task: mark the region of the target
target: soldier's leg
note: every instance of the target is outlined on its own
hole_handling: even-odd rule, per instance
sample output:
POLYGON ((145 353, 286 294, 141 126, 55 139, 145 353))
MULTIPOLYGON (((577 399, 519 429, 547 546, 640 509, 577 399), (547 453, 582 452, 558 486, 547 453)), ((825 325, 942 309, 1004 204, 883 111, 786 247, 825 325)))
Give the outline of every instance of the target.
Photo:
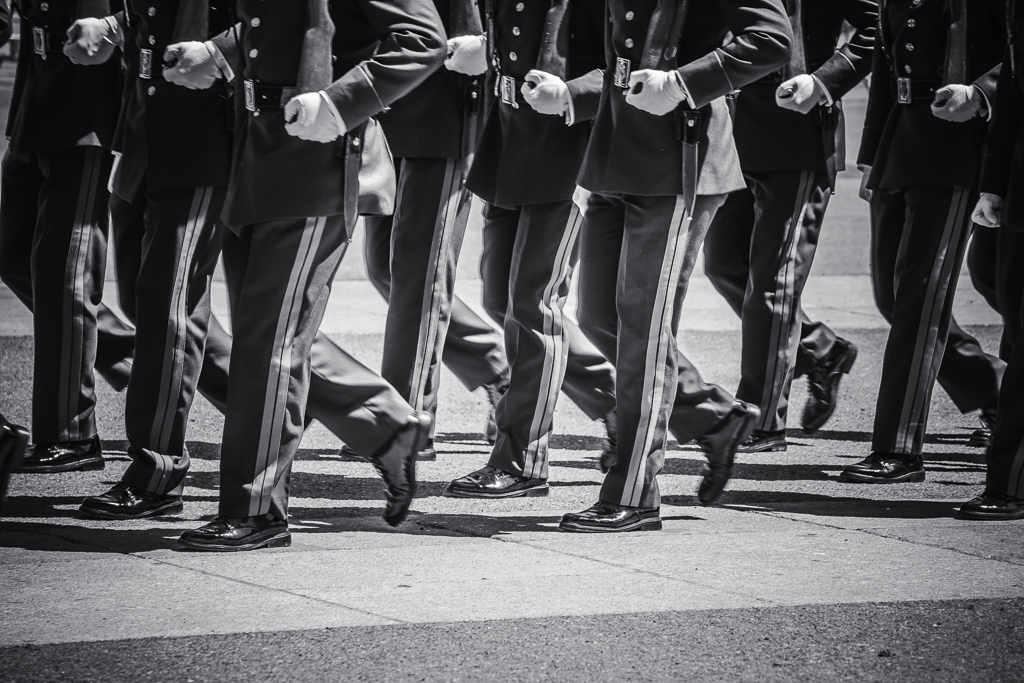
MULTIPOLYGON (((951 315, 946 343, 939 369, 938 382, 960 411, 966 413, 995 406, 998 396, 1000 379, 1005 365, 1002 361, 984 352, 976 339, 961 328, 951 315)), ((878 190, 873 192, 871 200, 871 260, 872 282, 876 305, 883 317, 892 325, 895 300, 897 263, 905 227, 906 202, 904 192, 878 190)))
MULTIPOLYGON (((341 216, 273 221, 245 227, 225 236, 224 261, 230 294, 235 343, 231 355, 231 376, 222 450, 220 513, 229 518, 245 518, 268 514, 279 520, 287 520, 287 491, 291 464, 301 439, 309 386, 311 349, 327 303, 331 282, 347 244, 347 233, 341 216)), ((403 425, 412 409, 396 395, 399 412, 379 412, 363 404, 360 387, 354 385, 345 405, 339 400, 339 408, 351 413, 365 412, 356 433, 343 433, 344 439, 360 452, 377 453, 403 425)))
MULTIPOLYGON (((617 213, 624 216, 623 262, 618 269, 617 307, 619 333, 616 366, 617 375, 618 459, 607 474, 600 493, 600 501, 614 505, 652 509, 660 507, 660 494, 656 478, 663 466, 668 418, 676 393, 678 349, 676 345, 676 334, 683 297, 705 233, 712 217, 726 197, 720 195, 697 198, 693 220, 688 220, 681 197, 646 197, 628 196, 624 200, 608 199, 609 219, 617 213)), ((602 221, 601 215, 588 215, 588 220, 602 221)))
POLYGON ((218 220, 225 197, 225 188, 206 187, 190 190, 147 191, 145 214, 146 233, 135 294, 137 331, 135 359, 126 397, 126 429, 132 461, 122 480, 131 487, 159 496, 179 496, 190 464, 185 442, 188 417, 203 363, 210 309, 211 279, 220 252, 221 232, 218 220))
POLYGON ((717 211, 705 238, 703 247, 705 259, 704 265, 705 273, 713 286, 737 315, 741 316, 750 270, 750 244, 755 222, 754 195, 748 188, 728 194, 724 205, 717 211))
POLYGON ((913 187, 905 190, 906 215, 896 263, 895 280, 895 304, 892 310, 892 324, 886 345, 876 410, 872 446, 873 451, 898 455, 907 460, 920 456, 927 424, 932 389, 938 373, 950 326, 951 312, 958 274, 963 260, 970 227, 970 211, 974 203, 973 191, 963 188, 929 188, 913 187))
POLYGON ((996 273, 998 309, 1003 312, 1004 326, 1000 348, 1000 358, 1008 361, 1012 355, 1023 328, 1022 317, 1019 313, 1024 295, 1024 269, 1020 268, 1021 258, 1024 254, 1024 235, 1013 229, 1001 227, 995 230, 975 229, 975 235, 991 232, 997 233, 998 242, 996 264, 996 273))
POLYGON ((1002 314, 999 298, 999 289, 996 272, 997 268, 999 245, 999 230, 974 230, 969 244, 966 259, 969 274, 972 284, 975 289, 993 309, 1002 314))
POLYGON ((31 261, 34 236, 38 220, 40 196, 45 179, 36 155, 15 153, 8 149, 3 159, 0 175, 0 279, 25 306, 33 311, 31 261))

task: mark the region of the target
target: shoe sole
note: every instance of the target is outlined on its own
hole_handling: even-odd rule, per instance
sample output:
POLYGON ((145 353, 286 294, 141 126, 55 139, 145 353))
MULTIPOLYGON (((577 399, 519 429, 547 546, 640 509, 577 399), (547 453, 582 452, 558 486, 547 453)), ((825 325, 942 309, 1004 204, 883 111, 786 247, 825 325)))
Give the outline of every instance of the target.
POLYGON ((908 483, 916 483, 925 481, 926 476, 926 472, 913 472, 894 478, 879 478, 866 475, 847 473, 844 472, 839 475, 839 480, 844 482, 851 483, 885 484, 908 483))
POLYGON ((77 515, 80 518, 88 519, 111 520, 134 520, 143 519, 179 513, 183 511, 183 502, 179 502, 173 503, 138 514, 130 514, 111 512, 87 508, 79 508, 77 515))
POLYGON ((62 465, 31 467, 22 466, 12 469, 12 473, 29 474, 38 474, 59 473, 77 471, 92 471, 105 469, 105 462, 101 455, 90 459, 62 465))
POLYGON ((568 523, 561 523, 559 527, 559 531, 579 533, 614 533, 644 531, 661 531, 663 528, 663 524, 660 518, 654 519, 646 519, 630 525, 621 528, 595 527, 580 524, 568 523))
POLYGON ((789 444, 783 443, 781 444, 774 444, 755 447, 745 447, 741 446, 737 448, 737 452, 744 453, 784 452, 786 452, 789 444))
POLYGON ((521 489, 511 492, 505 492, 497 494, 488 494, 447 489, 445 496, 455 498, 492 499, 502 499, 522 497, 547 497, 550 489, 548 484, 527 489, 521 489))
POLYGON ((1008 514, 987 513, 979 512, 966 512, 960 511, 955 515, 955 519, 989 521, 1007 521, 1024 519, 1024 508, 1016 513, 1008 514))
MULTIPOLYGON (((850 373, 858 355, 857 347, 851 343, 847 352, 840 361, 830 381, 832 385, 832 395, 838 397, 840 385, 843 376, 850 373)), ((802 424, 802 428, 805 433, 812 435, 827 423, 836 412, 838 400, 830 403, 829 410, 821 415, 813 421, 802 424)))
POLYGON ((239 545, 212 544, 194 543, 179 539, 177 543, 178 549, 185 549, 197 551, 218 552, 234 552, 254 550, 264 548, 278 548, 291 546, 291 535, 289 530, 254 543, 239 545))
MULTIPOLYGON (((729 447, 732 452, 732 457, 726 466, 731 469, 735 463, 735 456, 738 451, 739 444, 746 440, 753 433, 756 422, 760 415, 756 408, 745 413, 742 423, 729 447)), ((703 477, 698 493, 698 501, 702 505, 706 506, 714 504, 720 498, 732 474, 724 481, 718 491, 710 494, 706 491, 701 491, 707 479, 703 477)), ((713 487, 718 489, 718 484, 713 487)))
POLYGON ((410 484, 408 493, 402 503, 392 515, 384 514, 383 518, 390 527, 397 527, 406 519, 417 489, 416 474, 415 469, 418 456, 426 447, 429 436, 430 424, 424 425, 422 420, 417 417, 416 426, 417 432, 413 447, 405 457, 404 462, 406 477, 410 484))
MULTIPOLYGON (((338 456, 339 461, 344 462, 359 462, 366 463, 371 462, 369 459, 357 454, 351 454, 345 453, 338 456)), ((436 451, 432 449, 425 449, 417 454, 416 461, 437 461, 437 456, 436 451)))

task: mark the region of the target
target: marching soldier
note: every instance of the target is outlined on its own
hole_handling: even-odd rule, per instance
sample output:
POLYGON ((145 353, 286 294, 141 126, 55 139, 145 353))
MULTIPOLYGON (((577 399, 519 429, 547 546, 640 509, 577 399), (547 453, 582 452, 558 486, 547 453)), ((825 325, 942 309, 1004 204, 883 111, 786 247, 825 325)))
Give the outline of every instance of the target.
POLYGON ((861 462, 845 467, 839 478, 851 482, 886 483, 924 480, 922 448, 935 378, 945 371, 943 385, 961 410, 995 407, 1001 362, 965 348, 964 338, 951 339, 952 307, 957 280, 971 229, 970 209, 974 205, 990 102, 993 98, 1004 33, 1002 0, 884 0, 880 5, 880 28, 874 46, 871 90, 859 157, 871 195, 873 235, 872 264, 876 279, 891 274, 891 280, 876 283, 876 297, 892 324, 887 340, 875 416, 871 454, 861 462))
POLYGON ((108 223, 106 182, 113 161, 109 151, 113 141, 120 100, 119 67, 115 61, 93 70, 72 64, 62 53, 68 27, 78 18, 106 16, 109 12, 108 0, 17 0, 15 4, 21 17, 21 44, 7 127, 9 144, 0 181, 0 278, 33 313, 35 347, 33 385, 33 444, 17 471, 42 473, 103 468, 102 447, 96 430, 93 364, 97 354, 97 311, 104 280, 108 223))
MULTIPOLYGON (((454 295, 454 280, 473 195, 462 185, 476 142, 479 115, 483 104, 483 75, 487 69, 484 32, 477 3, 470 0, 434 0, 447 32, 449 55, 444 66, 379 117, 396 162, 398 185, 395 215, 365 218, 365 259, 369 279, 389 304, 381 373, 415 409, 436 413, 441 355, 470 392, 485 385, 489 398, 505 388, 507 369, 498 333, 454 295)), ((435 459, 431 441, 419 459, 435 459)))
MULTIPOLYGON (((359 185, 360 165, 390 163, 382 136, 371 118, 422 82, 444 59, 444 35, 434 5, 403 0, 369 3, 341 0, 277 3, 241 0, 237 4, 239 30, 218 38, 216 53, 235 65, 236 91, 245 97, 239 102, 233 171, 224 213, 227 226, 223 254, 230 295, 234 336, 221 460, 220 515, 213 522, 181 535, 181 546, 198 550, 234 551, 290 545, 287 510, 290 469, 302 435, 309 384, 311 346, 324 312, 332 280, 354 227, 360 196, 370 189, 359 185)), ((415 412, 392 391, 389 400, 402 409, 374 413, 374 429, 344 437, 359 452, 368 453, 389 487, 385 518, 393 526, 403 522, 415 491, 415 458, 428 439, 431 416, 415 412)), ((349 410, 365 406, 359 384, 351 382, 349 410)), ((217 63, 208 52, 201 64, 217 63)))
MULTIPOLYGON (((716 214, 704 243, 707 277, 742 318, 742 363, 737 398, 758 405, 762 414, 751 437, 738 449, 743 452, 786 451, 786 423, 790 387, 803 334, 801 295, 809 273, 827 205, 834 188, 836 175, 845 165, 843 120, 841 98, 868 75, 878 8, 873 0, 788 0, 795 44, 787 66, 743 88, 733 102, 735 140, 747 188, 730 195, 716 214), (845 19, 857 32, 837 51, 845 19)), ((811 370, 811 401, 804 420, 804 428, 817 429, 834 413, 838 379, 852 367, 858 349, 820 325, 819 336, 831 336, 829 353, 811 370), (832 374, 833 381, 815 376, 832 374)))
POLYGON ((580 308, 593 318, 592 326, 615 339, 618 425, 617 459, 611 463, 596 506, 563 516, 561 528, 568 531, 613 532, 661 529, 660 494, 656 478, 664 462, 668 418, 701 442, 710 461, 698 497, 705 504, 715 502, 730 477, 737 445, 750 434, 759 411, 754 405, 733 401, 720 388, 707 386, 678 349, 676 335, 682 299, 706 229, 726 194, 744 188, 724 95, 781 67, 789 57, 792 36, 787 17, 777 0, 646 0, 639 2, 610 1, 606 37, 608 69, 591 140, 580 176, 580 185, 591 192, 581 246, 581 296, 592 299, 580 308), (680 368, 687 386, 680 401, 675 400, 680 368))
MULTIPOLYGON (((985 148, 985 158, 979 187, 981 194, 972 217, 979 225, 995 230, 998 242, 998 272, 995 279, 1000 304, 1009 329, 1019 334, 1024 320, 1024 286, 1019 277, 1008 276, 1005 271, 1019 272, 1024 252, 1024 198, 1021 181, 1024 173, 1024 2, 1013 0, 1007 3, 1009 35, 997 85, 993 116, 985 148)), ((998 420, 989 454, 985 492, 961 506, 957 517, 963 519, 1000 520, 1024 519, 1024 422, 1024 346, 1018 337, 1008 341, 1010 355, 999 397, 998 420)))
POLYGON ((557 397, 566 375, 567 357, 574 347, 590 360, 575 378, 590 380, 588 389, 570 396, 594 418, 607 417, 614 407, 612 367, 563 313, 581 218, 572 198, 600 88, 604 15, 602 0, 494 0, 486 0, 488 44, 493 70, 487 89, 493 94, 476 154, 466 185, 485 202, 481 264, 485 309, 503 326, 510 373, 508 388, 496 407, 497 439, 486 467, 451 482, 447 494, 458 497, 495 498, 548 495, 548 444, 557 397))
MULTIPOLYGON (((142 224, 145 233, 132 304, 136 326, 134 358, 126 397, 125 420, 132 462, 120 482, 106 493, 85 499, 79 511, 84 516, 108 519, 135 519, 180 511, 189 458, 184 441, 188 417, 202 365, 210 307, 210 283, 220 249, 218 218, 226 194, 232 139, 227 125, 230 102, 223 84, 204 90, 186 89, 168 81, 167 72, 198 50, 206 52, 203 41, 232 25, 227 10, 208 7, 205 0, 130 1, 123 12, 101 19, 79 19, 68 34, 94 46, 124 45, 130 70, 116 145, 122 154, 112 179, 111 215, 115 233, 142 224), (167 49, 181 42, 187 49, 167 49)), ((95 64, 108 56, 103 46, 96 55, 69 48, 72 61, 95 64)))

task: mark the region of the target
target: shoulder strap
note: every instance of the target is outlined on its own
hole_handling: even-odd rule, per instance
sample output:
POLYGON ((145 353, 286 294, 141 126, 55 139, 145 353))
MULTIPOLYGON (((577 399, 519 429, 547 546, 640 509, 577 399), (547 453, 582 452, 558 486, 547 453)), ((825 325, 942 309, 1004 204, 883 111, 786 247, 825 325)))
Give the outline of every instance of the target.
POLYGON ((544 31, 541 41, 536 64, 536 69, 550 73, 564 80, 567 78, 567 61, 569 50, 571 9, 568 0, 552 0, 545 21, 544 31))
POLYGON ((969 72, 968 65, 967 34, 967 0, 949 0, 951 19, 947 40, 944 79, 945 84, 955 83, 962 84, 967 81, 969 72))
POLYGON ((640 69, 660 69, 666 67, 676 67, 675 61, 677 57, 678 45, 688 10, 689 0, 659 0, 658 4, 653 13, 645 43, 645 50, 640 65, 640 69), (672 17, 671 25, 668 22, 668 16, 672 17))
POLYGON ((806 57, 803 9, 803 0, 789 0, 790 12, 789 17, 794 37, 793 47, 790 59, 785 69, 784 78, 787 79, 800 74, 808 74, 809 68, 806 57))
POLYGON ((451 0, 449 21, 450 25, 450 37, 482 34, 484 31, 479 12, 479 6, 477 0, 451 0))
POLYGON ((307 0, 309 27, 304 35, 298 73, 296 82, 298 93, 316 92, 327 88, 333 80, 332 45, 335 27, 329 13, 329 0, 307 0))
POLYGON ((207 39, 208 33, 209 0, 180 0, 177 17, 172 35, 171 43, 190 41, 203 41, 207 39))

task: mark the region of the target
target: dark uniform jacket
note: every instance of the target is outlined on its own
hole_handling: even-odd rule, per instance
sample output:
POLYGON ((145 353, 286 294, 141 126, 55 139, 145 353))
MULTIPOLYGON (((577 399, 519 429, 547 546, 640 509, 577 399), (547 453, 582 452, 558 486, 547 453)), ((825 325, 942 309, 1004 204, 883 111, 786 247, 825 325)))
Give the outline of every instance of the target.
MULTIPOLYGON (((779 0, 690 0, 686 21, 679 40, 676 64, 697 109, 712 104, 704 120, 700 149, 703 157, 698 194, 720 194, 744 188, 724 97, 731 90, 744 86, 783 66, 790 56, 792 34, 787 16, 779 0)), ((605 194, 631 194, 645 196, 665 196, 682 194, 681 145, 676 135, 676 115, 654 116, 625 102, 626 89, 615 86, 613 66, 618 58, 628 59, 632 70, 640 68, 652 15, 660 3, 675 7, 675 0, 609 0, 610 23, 606 26, 607 71, 593 134, 579 182, 585 189, 605 194)))
POLYGON ((15 5, 20 14, 20 43, 15 80, 6 131, 11 151, 24 153, 45 152, 69 149, 87 139, 109 149, 113 140, 120 104, 120 67, 116 58, 101 66, 76 66, 61 52, 67 29, 79 17, 109 15, 109 5, 97 3, 89 15, 78 16, 78 2, 74 0, 16 0, 15 5), (37 44, 45 52, 45 56, 36 53, 37 44))
POLYGON ((8 0, 0 0, 0 46, 7 44, 11 37, 13 32, 12 19, 10 7, 8 0))
POLYGON ((985 148, 985 155, 979 191, 997 194, 1004 199, 1002 224, 1018 231, 1024 231, 1024 9, 1019 0, 1015 0, 1016 4, 1010 21, 1011 37, 1006 48, 997 86, 993 114, 985 148))
MULTIPOLYGON (((845 132, 840 99, 866 77, 871 67, 871 56, 877 22, 877 0, 799 0, 802 4, 802 35, 794 35, 794 41, 802 41, 806 67, 796 64, 793 58, 787 66, 743 88, 735 102, 734 133, 743 171, 826 171, 823 141, 824 109, 818 108, 805 115, 778 107, 775 97, 776 89, 783 81, 801 73, 811 73, 820 80, 835 102, 833 114, 837 119, 832 126, 837 169, 842 170, 845 163, 845 132), (857 32, 837 51, 836 46, 846 20, 857 32)), ((789 12, 792 20, 795 1, 789 0, 789 12)))
MULTIPOLYGON (((420 0, 329 0, 329 10, 335 29, 333 40, 333 82, 326 91, 350 131, 362 125, 424 81, 444 60, 447 42, 434 4, 420 0)), ((238 226, 285 218, 340 215, 344 213, 345 136, 332 144, 306 141, 286 133, 283 108, 267 108, 258 115, 239 107, 233 173, 224 213, 227 225, 238 226)), ((241 93, 246 79, 265 86, 295 87, 308 20, 307 3, 296 0, 239 0, 237 8, 241 29, 235 85, 241 93)), ((230 45, 221 48, 230 55, 230 45)), ((421 134, 433 134, 424 127, 421 134)))
MULTIPOLYGON (((874 189, 914 186, 977 187, 987 122, 982 116, 964 123, 944 122, 932 114, 930 107, 936 89, 945 83, 946 47, 951 19, 949 0, 883 0, 880 4, 881 31, 876 36, 873 58, 872 81, 858 163, 873 166, 868 186, 874 189), (903 105, 898 102, 897 77, 910 78, 912 103, 903 105)), ((994 101, 996 80, 1005 42, 1004 0, 969 0, 967 4, 967 82, 981 88, 990 102, 994 101)))
POLYGON ((570 200, 575 190, 575 182, 587 145, 601 87, 601 74, 605 64, 603 48, 604 0, 571 0, 563 21, 568 20, 570 36, 565 61, 565 75, 559 75, 567 83, 575 114, 573 125, 568 126, 564 117, 537 113, 523 98, 520 89, 529 70, 542 67, 538 62, 549 9, 553 6, 549 0, 495 0, 494 34, 499 62, 497 70, 491 72, 487 86, 488 108, 475 159, 467 177, 466 187, 485 201, 505 207, 570 200), (497 72, 501 75, 515 78, 516 108, 493 96, 497 72))
MULTIPOLYGON (((469 99, 473 92, 470 85, 473 80, 482 83, 483 76, 475 78, 456 73, 442 67, 434 72, 412 92, 400 99, 378 117, 394 156, 414 158, 460 158, 463 153, 463 130, 466 107, 475 106, 469 99)), ((452 36, 451 15, 454 2, 470 2, 470 0, 433 0, 447 35, 452 36)), ((483 110, 482 88, 477 86, 476 110, 483 110)))
MULTIPOLYGON (((226 185, 229 180, 232 138, 229 124, 233 113, 225 85, 221 80, 208 90, 192 90, 166 81, 162 78, 164 49, 171 43, 176 23, 179 0, 124 0, 130 12, 119 16, 125 35, 127 83, 115 147, 123 154, 114 178, 113 192, 129 201, 135 199, 144 182, 153 190, 185 189, 226 185), (144 54, 142 50, 151 50, 149 79, 140 75, 144 54)), ((212 36, 227 30, 232 24, 225 0, 214 0, 209 9, 208 34, 212 36)))

